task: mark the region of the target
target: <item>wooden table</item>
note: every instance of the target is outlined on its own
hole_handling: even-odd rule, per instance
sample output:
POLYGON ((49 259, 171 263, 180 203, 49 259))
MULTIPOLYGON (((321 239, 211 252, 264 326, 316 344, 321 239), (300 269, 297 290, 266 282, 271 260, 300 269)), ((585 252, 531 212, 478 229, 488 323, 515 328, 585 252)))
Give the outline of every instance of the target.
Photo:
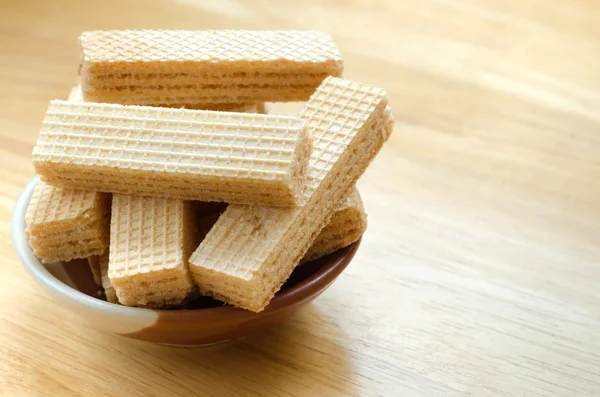
POLYGON ((89 1, 5 1, 0 10, 0 231, 0 395, 41 396, 188 396, 194 394, 212 396, 589 396, 600 395, 600 111, 600 4, 593 1, 543 0, 495 0, 265 1, 119 0, 89 1), (53 301, 29 278, 12 249, 8 225, 16 197, 33 174, 30 155, 48 100, 65 97, 76 78, 78 63, 77 35, 83 30, 152 27, 198 29, 211 28, 312 28, 331 32, 346 58, 346 77, 387 88, 397 122, 392 138, 360 182, 371 224, 357 257, 336 283, 308 309, 269 331, 227 345, 203 349, 178 349, 137 342, 98 332, 53 301))

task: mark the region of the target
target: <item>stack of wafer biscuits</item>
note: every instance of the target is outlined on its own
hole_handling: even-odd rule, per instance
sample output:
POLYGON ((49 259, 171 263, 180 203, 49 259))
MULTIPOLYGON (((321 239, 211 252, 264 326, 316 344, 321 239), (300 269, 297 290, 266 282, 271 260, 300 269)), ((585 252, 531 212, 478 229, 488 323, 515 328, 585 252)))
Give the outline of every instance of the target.
POLYGON ((41 176, 27 214, 27 232, 33 252, 45 262, 87 257, 94 278, 110 303, 154 308, 177 307, 201 293, 251 311, 262 311, 298 264, 325 256, 360 239, 367 226, 363 204, 354 184, 392 132, 393 120, 384 90, 340 78, 343 67, 342 57, 329 35, 310 31, 98 31, 81 34, 80 85, 73 88, 68 101, 53 100, 48 107, 33 154, 33 164, 41 176), (265 115, 265 101, 307 101, 301 113, 289 116, 265 115))

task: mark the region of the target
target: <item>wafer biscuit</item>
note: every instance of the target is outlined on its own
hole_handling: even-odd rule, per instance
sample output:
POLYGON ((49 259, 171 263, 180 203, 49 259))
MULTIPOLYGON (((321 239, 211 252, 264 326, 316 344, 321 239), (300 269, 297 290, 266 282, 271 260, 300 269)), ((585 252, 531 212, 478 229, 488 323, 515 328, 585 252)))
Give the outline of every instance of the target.
MULTIPOLYGON (((359 239, 365 231, 367 226, 367 216, 364 210, 362 201, 356 188, 354 188, 351 194, 335 209, 330 221, 318 236, 302 260, 302 262, 312 261, 336 251, 353 243, 359 239)), ((214 225, 227 206, 222 203, 198 203, 201 205, 197 211, 199 216, 197 225, 200 241, 202 240, 214 225)))
POLYGON ((382 146, 391 124, 386 115, 387 98, 383 90, 341 79, 329 77, 322 83, 300 114, 309 126, 314 148, 310 156, 306 182, 297 208, 270 208, 230 204, 190 259, 190 270, 201 292, 237 306, 257 312, 263 310, 275 293, 281 286, 329 220, 336 206, 349 195, 356 181, 382 146))
MULTIPOLYGON (((183 103, 181 104, 157 104, 152 106, 165 107, 170 107, 191 109, 200 110, 224 111, 231 112, 256 113, 263 114, 267 114, 265 104, 261 102, 255 102, 253 103, 224 103, 196 104, 191 105, 183 103)), ((77 85, 72 88, 68 97, 68 102, 84 102, 83 93, 81 85, 77 85)))
POLYGON ((367 216, 364 210, 362 201, 358 192, 355 188, 347 199, 344 200, 342 204, 337 207, 328 224, 320 233, 302 260, 304 262, 314 260, 334 252, 355 242, 360 238, 367 228, 367 216))
MULTIPOLYGON (((93 257, 88 257, 88 264, 93 277, 94 281, 98 286, 102 287, 102 277, 100 264, 99 260, 100 256, 91 256, 93 257)), ((105 254, 108 255, 108 251, 105 251, 105 254)))
MULTIPOLYGON (((30 245, 40 246, 56 246, 62 244, 80 240, 91 240, 108 241, 107 236, 108 214, 106 210, 100 218, 83 222, 75 229, 67 230, 63 232, 58 232, 36 235, 29 236, 30 245)), ((108 207, 108 200, 104 200, 107 202, 102 204, 108 207)))
POLYGON ((103 255, 90 257, 89 256, 88 261, 95 282, 101 287, 102 287, 106 298, 108 302, 113 303, 118 303, 118 300, 109 278, 108 277, 108 268, 109 254, 108 249, 103 255))
POLYGON ((113 195, 110 240, 110 251, 108 269, 108 276, 120 303, 129 306, 143 306, 148 305, 159 306, 181 302, 191 292, 193 284, 187 267, 187 263, 195 237, 194 215, 191 202, 174 199, 118 195, 113 195))
POLYGON ((106 245, 101 241, 79 240, 53 246, 31 246, 31 248, 36 257, 38 257, 42 263, 67 262, 79 258, 83 259, 100 254, 106 250, 106 245))
POLYGON ((173 107, 180 108, 182 107, 187 109, 204 110, 217 111, 234 112, 251 113, 266 114, 265 104, 261 102, 256 102, 254 103, 220 103, 198 104, 189 105, 189 104, 178 105, 168 104, 161 104, 157 106, 164 107, 173 107))
POLYGON ((226 30, 189 31, 173 30, 120 30, 84 32, 80 37, 81 53, 80 73, 84 97, 87 101, 143 105, 193 104, 297 101, 307 100, 324 78, 330 75, 341 76, 343 68, 342 57, 330 36, 322 32, 310 31, 260 31, 226 30))
POLYGON ((78 258, 86 258, 90 256, 97 255, 105 251, 106 245, 103 241, 90 239, 79 239, 55 245, 40 245, 30 244, 30 246, 35 255, 44 263, 65 262, 78 258))
POLYGON ((43 262, 69 261, 78 258, 85 258, 103 253, 108 245, 108 220, 109 198, 107 194, 67 189, 50 186, 42 181, 38 181, 31 197, 25 217, 26 224, 25 233, 29 240, 30 247, 36 256, 43 262))
MULTIPOLYGON (((362 201, 357 189, 355 187, 349 196, 335 209, 330 221, 318 236, 311 247, 302 260, 302 262, 310 261, 331 253, 348 245, 358 240, 367 228, 367 215, 364 210, 362 201)), ((200 243, 227 207, 225 203, 213 203, 199 202, 197 208, 198 221, 197 226, 199 240, 200 243)))
POLYGON ((56 100, 50 103, 33 154, 33 164, 44 180, 58 186, 119 193, 209 201, 219 201, 277 206, 290 206, 294 204, 301 188, 310 145, 304 122, 297 117, 115 105, 94 103, 72 103, 56 100))
POLYGON ((107 251, 103 255, 99 257, 99 264, 101 275, 101 283, 106 297, 108 302, 114 303, 118 303, 118 299, 114 288, 108 276, 109 260, 109 252, 107 251))
POLYGON ((42 181, 37 181, 25 215, 26 225, 25 232, 27 236, 37 236, 77 229, 80 224, 100 218, 105 214, 105 195, 86 191, 57 188, 42 181))

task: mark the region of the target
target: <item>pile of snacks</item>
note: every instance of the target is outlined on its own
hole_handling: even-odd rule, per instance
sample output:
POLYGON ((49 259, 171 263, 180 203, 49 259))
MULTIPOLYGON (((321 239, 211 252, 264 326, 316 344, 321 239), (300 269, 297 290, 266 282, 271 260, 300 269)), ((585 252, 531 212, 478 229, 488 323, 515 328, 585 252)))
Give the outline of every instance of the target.
POLYGON ((329 35, 310 31, 183 31, 143 30, 86 32, 81 35, 80 87, 75 87, 67 101, 54 100, 49 104, 33 154, 33 163, 42 180, 36 186, 26 217, 26 231, 33 252, 44 262, 88 258, 93 274, 110 302, 143 307, 176 307, 200 293, 257 313, 265 308, 298 264, 327 255, 358 240, 366 229, 366 217, 355 183, 392 132, 393 120, 384 90, 340 78, 344 66, 341 55, 329 35), (294 116, 265 115, 265 102, 306 101, 302 110, 294 116))

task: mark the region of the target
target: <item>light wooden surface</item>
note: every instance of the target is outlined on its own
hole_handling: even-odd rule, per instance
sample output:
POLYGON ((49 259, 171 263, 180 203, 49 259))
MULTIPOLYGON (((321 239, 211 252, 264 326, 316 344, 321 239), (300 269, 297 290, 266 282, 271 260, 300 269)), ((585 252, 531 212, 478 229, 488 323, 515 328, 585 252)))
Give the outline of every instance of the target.
POLYGON ((147 396, 238 396, 595 396, 600 395, 600 53, 600 3, 590 0, 399 0, 195 1, 123 0, 85 1, 4 1, 0 11, 0 396, 147 396), (178 349, 136 342, 95 331, 53 301, 29 278, 13 253, 8 224, 16 197, 33 174, 29 156, 48 100, 65 97, 76 78, 78 59, 76 37, 83 29, 148 28, 313 28, 331 32, 346 58, 346 77, 387 88, 398 123, 393 136, 360 183, 371 224, 355 261, 333 286, 308 309, 270 331, 228 345, 203 349, 178 349))

